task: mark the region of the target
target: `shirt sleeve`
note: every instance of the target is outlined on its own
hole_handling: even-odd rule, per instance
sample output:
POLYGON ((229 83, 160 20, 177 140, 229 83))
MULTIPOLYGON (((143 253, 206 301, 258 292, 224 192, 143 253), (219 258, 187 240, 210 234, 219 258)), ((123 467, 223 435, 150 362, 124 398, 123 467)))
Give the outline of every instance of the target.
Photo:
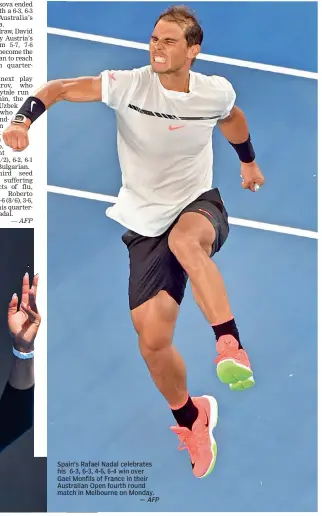
POLYGON ((230 113, 234 106, 236 99, 236 94, 234 89, 231 83, 226 79, 222 77, 214 76, 215 85, 218 97, 218 101, 220 105, 220 111, 223 114, 217 119, 222 120, 228 117, 230 113))
POLYGON ((7 382, 0 400, 0 453, 9 445, 33 426, 34 410, 34 387, 24 390, 16 389, 7 382))
POLYGON ((141 76, 140 69, 135 69, 131 70, 106 70, 101 73, 102 81, 102 102, 104 103, 113 109, 118 110, 128 105, 130 99, 140 84, 140 78, 141 76))

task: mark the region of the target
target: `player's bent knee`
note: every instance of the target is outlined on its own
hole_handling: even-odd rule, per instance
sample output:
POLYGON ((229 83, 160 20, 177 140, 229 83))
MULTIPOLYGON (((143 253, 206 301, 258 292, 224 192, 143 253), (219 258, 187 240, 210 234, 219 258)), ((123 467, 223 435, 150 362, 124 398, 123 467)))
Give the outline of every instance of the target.
POLYGON ((140 321, 134 321, 139 340, 139 347, 142 355, 145 359, 152 354, 160 351, 171 345, 173 336, 174 324, 171 317, 167 323, 164 319, 159 320, 154 317, 150 317, 146 314, 145 318, 140 318, 140 321))
POLYGON ((188 231, 184 231, 178 227, 174 227, 170 233, 168 239, 168 244, 171 251, 176 257, 180 263, 184 263, 188 261, 193 263, 194 255, 197 259, 198 254, 202 248, 210 257, 214 241, 209 241, 209 238, 204 238, 191 234, 190 235, 188 231))
POLYGON ((172 345, 172 340, 170 336, 166 334, 162 335, 158 335, 152 331, 151 334, 139 335, 139 346, 141 354, 145 359, 149 358, 150 356, 163 350, 172 345))
POLYGON ((163 350, 172 344, 174 330, 179 308, 174 299, 170 297, 168 293, 161 290, 158 294, 131 312, 131 316, 133 324, 139 338, 139 345, 142 356, 146 358, 163 350))
POLYGON ((197 238, 193 235, 188 232, 181 229, 175 226, 171 231, 168 238, 168 245, 172 253, 176 256, 179 261, 183 260, 189 256, 191 256, 192 251, 200 249, 200 244, 197 238))

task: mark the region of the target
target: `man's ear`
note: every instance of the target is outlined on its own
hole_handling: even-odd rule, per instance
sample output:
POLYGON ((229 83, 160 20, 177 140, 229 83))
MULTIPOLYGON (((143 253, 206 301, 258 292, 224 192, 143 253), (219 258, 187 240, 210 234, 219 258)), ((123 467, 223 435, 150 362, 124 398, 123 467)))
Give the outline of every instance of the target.
POLYGON ((201 48, 200 45, 192 45, 188 50, 188 57, 191 59, 195 59, 200 52, 201 48))

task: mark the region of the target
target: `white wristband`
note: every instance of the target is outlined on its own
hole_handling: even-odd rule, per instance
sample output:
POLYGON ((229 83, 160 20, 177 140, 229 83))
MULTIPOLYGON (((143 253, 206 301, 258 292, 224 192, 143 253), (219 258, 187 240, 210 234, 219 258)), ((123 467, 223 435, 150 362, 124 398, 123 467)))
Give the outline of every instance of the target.
POLYGON ((34 350, 28 353, 24 353, 17 350, 13 347, 13 354, 18 358, 23 360, 30 359, 34 358, 34 350))

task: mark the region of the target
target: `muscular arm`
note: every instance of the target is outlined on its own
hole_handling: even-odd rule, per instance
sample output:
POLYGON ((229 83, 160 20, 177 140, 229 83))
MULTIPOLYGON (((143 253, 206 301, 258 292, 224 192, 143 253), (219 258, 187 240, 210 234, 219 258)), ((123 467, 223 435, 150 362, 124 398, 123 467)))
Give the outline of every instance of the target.
POLYGON ((67 79, 61 79, 50 81, 35 92, 34 96, 38 98, 43 102, 47 109, 57 102, 64 100, 72 102, 82 102, 101 101, 101 76, 95 77, 83 77, 67 79))
POLYGON ((229 116, 226 118, 218 122, 219 128, 223 135, 236 148, 240 144, 237 151, 241 164, 242 187, 245 189, 249 189, 254 192, 261 186, 264 184, 265 180, 254 158, 255 158, 254 150, 249 140, 249 130, 246 118, 242 110, 238 107, 234 106, 229 116))
MULTIPOLYGON (((48 82, 36 91, 33 96, 41 100, 47 109, 56 103, 63 100, 73 102, 86 102, 101 101, 102 97, 101 92, 101 76, 95 77, 84 77, 52 80, 48 82)), ((31 123, 29 120, 26 125, 30 127, 31 123)))
POLYGON ((230 142, 236 144, 242 143, 246 141, 249 135, 249 131, 248 126, 245 115, 241 109, 236 106, 234 106, 229 116, 222 120, 218 121, 218 126, 221 132, 226 139, 230 142))
MULTIPOLYGON (((101 92, 102 84, 102 80, 101 75, 96 77, 84 77, 64 79, 59 79, 48 82, 33 93, 33 97, 40 99, 45 106, 46 110, 58 101, 66 100, 72 102, 85 102, 102 101, 102 96, 101 92)), ((12 124, 3 132, 3 139, 6 144, 15 150, 24 150, 29 144, 27 133, 32 121, 27 117, 26 121, 19 126, 12 124)))

